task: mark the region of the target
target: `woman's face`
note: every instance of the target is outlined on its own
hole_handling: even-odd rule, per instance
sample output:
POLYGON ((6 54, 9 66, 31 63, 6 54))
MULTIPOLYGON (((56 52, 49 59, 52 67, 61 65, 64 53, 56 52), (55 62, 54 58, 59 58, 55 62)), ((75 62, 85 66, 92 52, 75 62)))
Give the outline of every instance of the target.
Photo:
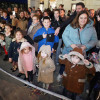
POLYGON ((44 58, 48 57, 47 56, 47 55, 43 50, 41 53, 41 57, 44 58))
POLYGON ((39 22, 39 19, 37 17, 33 17, 32 20, 33 20, 33 24, 35 24, 39 22))
POLYGON ((83 13, 85 14, 81 14, 79 17, 79 24, 81 28, 87 23, 87 14, 83 13))
POLYGON ((100 20, 100 16, 98 14, 97 19, 99 22, 100 20))

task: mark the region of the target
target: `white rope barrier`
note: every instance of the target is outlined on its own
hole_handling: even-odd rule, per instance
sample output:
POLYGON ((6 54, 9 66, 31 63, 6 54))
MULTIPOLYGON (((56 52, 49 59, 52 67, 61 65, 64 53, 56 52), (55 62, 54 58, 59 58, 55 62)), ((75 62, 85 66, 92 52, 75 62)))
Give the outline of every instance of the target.
POLYGON ((49 91, 39 87, 28 82, 13 75, 12 75, 9 73, 0 68, 0 72, 1 71, 15 79, 27 85, 37 89, 44 92, 59 98, 65 100, 72 100, 62 95, 49 91))

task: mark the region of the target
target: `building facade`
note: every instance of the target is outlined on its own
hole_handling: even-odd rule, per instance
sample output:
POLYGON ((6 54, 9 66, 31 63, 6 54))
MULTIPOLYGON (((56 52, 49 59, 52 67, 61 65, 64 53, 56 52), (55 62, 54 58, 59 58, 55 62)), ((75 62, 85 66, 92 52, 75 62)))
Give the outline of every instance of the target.
POLYGON ((78 2, 83 2, 86 6, 88 9, 93 9, 98 10, 96 9, 100 8, 100 0, 28 0, 28 7, 33 7, 34 5, 37 9, 40 5, 42 1, 44 9, 50 7, 54 6, 52 7, 58 7, 60 3, 61 4, 65 4, 64 5, 65 10, 71 10, 76 6, 74 5, 78 2))

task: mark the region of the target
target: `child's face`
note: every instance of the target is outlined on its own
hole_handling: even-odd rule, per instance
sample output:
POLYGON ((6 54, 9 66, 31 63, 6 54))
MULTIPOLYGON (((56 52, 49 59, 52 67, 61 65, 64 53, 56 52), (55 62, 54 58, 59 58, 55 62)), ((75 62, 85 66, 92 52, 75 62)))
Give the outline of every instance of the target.
POLYGON ((6 25, 1 23, 1 26, 2 28, 5 27, 5 26, 6 25))
POLYGON ((41 53, 41 57, 44 58, 48 57, 47 56, 47 55, 43 50, 41 53))
POLYGON ((5 32, 7 33, 11 32, 12 28, 8 27, 10 26, 5 26, 5 32))
POLYGON ((72 63, 75 64, 79 63, 80 59, 78 56, 71 56, 72 63))
POLYGON ((57 18, 59 18, 59 14, 60 15, 58 11, 55 11, 54 13, 54 17, 57 18))
POLYGON ((30 52, 29 47, 25 47, 27 48, 24 48, 24 53, 27 54, 30 52))
POLYGON ((3 17, 7 17, 7 13, 3 12, 3 17))
POLYGON ((3 40, 4 40, 4 36, 1 36, 0 34, 0 39, 3 40))
POLYGON ((35 24, 39 22, 39 19, 37 17, 33 17, 32 20, 33 20, 33 24, 35 24))
POLYGON ((23 38, 22 34, 18 31, 16 34, 16 36, 15 36, 17 40, 21 40, 23 38))
POLYGON ((43 24, 43 25, 47 30, 49 28, 51 23, 49 19, 44 19, 43 24))

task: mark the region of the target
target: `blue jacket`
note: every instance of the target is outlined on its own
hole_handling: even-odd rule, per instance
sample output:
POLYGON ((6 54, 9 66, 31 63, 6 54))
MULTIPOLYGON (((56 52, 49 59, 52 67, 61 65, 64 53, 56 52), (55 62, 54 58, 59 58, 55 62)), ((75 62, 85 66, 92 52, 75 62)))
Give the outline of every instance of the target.
POLYGON ((63 50, 63 54, 68 53, 72 50, 71 45, 74 44, 81 44, 86 46, 86 51, 90 50, 92 48, 96 45, 97 41, 97 35, 94 27, 93 26, 93 21, 89 20, 91 21, 84 27, 85 28, 81 31, 82 32, 78 32, 78 28, 75 29, 70 25, 67 26, 62 36, 62 38, 64 42, 65 45, 63 50), (80 33, 80 39, 79 37, 79 33, 80 33))
POLYGON ((55 33, 55 30, 53 28, 49 28, 48 31, 43 27, 39 29, 35 34, 33 38, 34 42, 38 42, 38 51, 39 49, 42 45, 50 45, 51 46, 51 50, 52 48, 57 49, 59 38, 59 37, 54 35, 54 39, 51 43, 50 40, 48 43, 47 38, 43 38, 42 34, 43 36, 43 32, 45 34, 51 35, 55 33))

